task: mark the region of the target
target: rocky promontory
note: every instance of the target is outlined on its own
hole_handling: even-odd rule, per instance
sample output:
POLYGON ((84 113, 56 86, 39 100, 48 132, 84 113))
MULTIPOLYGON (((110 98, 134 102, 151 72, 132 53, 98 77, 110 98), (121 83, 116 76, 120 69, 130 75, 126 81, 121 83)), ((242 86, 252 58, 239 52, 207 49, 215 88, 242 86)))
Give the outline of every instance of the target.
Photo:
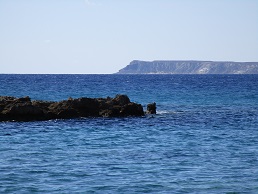
POLYGON ((119 70, 118 74, 258 74, 258 62, 242 62, 220 61, 164 61, 144 61, 134 60, 128 65, 124 69, 119 70))
POLYGON ((142 105, 130 101, 127 95, 117 95, 113 98, 109 97, 105 98, 79 98, 75 99, 71 98, 70 99, 57 102, 48 101, 32 100, 28 97, 19 98, 7 96, 0 96, 0 121, 35 121, 57 119, 65 119, 87 117, 116 117, 139 116, 143 116, 144 114, 142 105))

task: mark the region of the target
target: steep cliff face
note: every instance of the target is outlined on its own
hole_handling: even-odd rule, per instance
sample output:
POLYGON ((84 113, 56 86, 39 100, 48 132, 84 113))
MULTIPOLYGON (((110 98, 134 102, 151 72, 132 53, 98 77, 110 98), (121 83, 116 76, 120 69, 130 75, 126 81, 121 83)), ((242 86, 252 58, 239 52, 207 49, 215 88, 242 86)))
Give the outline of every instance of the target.
POLYGON ((146 61, 140 61, 134 60, 128 65, 124 69, 119 70, 118 74, 258 74, 258 62, 231 62, 201 61, 154 61, 150 62, 146 61))

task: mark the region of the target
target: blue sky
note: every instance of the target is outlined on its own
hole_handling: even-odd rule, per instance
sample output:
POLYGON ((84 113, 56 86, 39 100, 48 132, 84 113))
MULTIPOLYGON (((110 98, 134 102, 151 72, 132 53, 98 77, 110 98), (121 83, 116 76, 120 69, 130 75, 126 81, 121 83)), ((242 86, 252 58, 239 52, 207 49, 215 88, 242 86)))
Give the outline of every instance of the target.
POLYGON ((0 73, 80 73, 84 74, 101 73, 114 73, 128 64, 133 60, 201 60, 232 61, 258 61, 258 0, 253 0, 0 0, 0 73))

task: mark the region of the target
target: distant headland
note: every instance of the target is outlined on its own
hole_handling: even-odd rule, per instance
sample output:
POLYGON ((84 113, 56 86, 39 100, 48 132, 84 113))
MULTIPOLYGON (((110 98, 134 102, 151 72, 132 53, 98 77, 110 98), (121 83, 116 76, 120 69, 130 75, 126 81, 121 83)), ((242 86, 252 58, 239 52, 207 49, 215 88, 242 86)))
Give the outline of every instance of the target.
POLYGON ((220 61, 194 61, 188 60, 190 61, 184 60, 166 60, 146 61, 134 60, 128 65, 124 68, 118 71, 117 74, 258 74, 258 62, 242 62, 220 61))

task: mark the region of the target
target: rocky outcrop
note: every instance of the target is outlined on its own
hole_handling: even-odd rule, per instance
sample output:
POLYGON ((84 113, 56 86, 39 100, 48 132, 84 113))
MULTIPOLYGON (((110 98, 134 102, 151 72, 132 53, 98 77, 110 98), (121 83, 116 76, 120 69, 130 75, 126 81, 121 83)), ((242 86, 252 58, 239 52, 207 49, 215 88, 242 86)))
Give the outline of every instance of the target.
POLYGON ((146 114, 156 114, 156 103, 155 102, 147 105, 147 109, 146 114))
POLYGON ((26 121, 41 120, 60 119, 64 119, 86 117, 116 117, 139 116, 143 116, 144 114, 143 107, 139 104, 131 102, 129 98, 125 95, 118 95, 114 98, 82 98, 74 99, 70 98, 59 102, 41 101, 33 101, 28 97, 18 98, 6 96, 0 96, 0 121, 26 121))
POLYGON ((134 60, 128 65, 124 69, 119 70, 118 74, 258 74, 258 62, 234 62, 226 61, 222 62, 218 61, 151 61, 153 62, 146 61, 142 61, 134 60))

